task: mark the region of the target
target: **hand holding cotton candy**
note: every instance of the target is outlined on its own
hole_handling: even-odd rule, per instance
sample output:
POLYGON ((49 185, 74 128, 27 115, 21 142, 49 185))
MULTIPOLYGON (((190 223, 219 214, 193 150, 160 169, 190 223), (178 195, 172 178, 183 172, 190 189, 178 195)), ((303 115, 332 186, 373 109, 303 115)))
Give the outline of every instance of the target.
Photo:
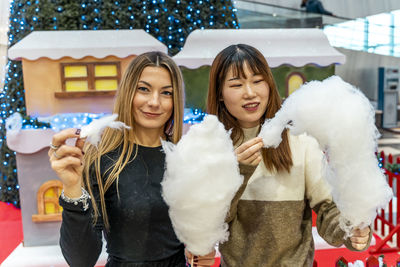
POLYGON ((90 124, 82 127, 80 135, 80 138, 86 138, 86 141, 94 145, 95 146, 97 146, 101 139, 101 136, 106 127, 108 127, 118 129, 127 128, 125 129, 130 129, 130 127, 119 121, 115 121, 118 116, 118 114, 111 114, 113 115, 106 116, 101 118, 97 120, 93 120, 90 124))
POLYGON ((233 198, 243 181, 243 177, 239 174, 239 169, 232 142, 229 134, 215 116, 208 115, 202 123, 191 126, 188 132, 176 145, 170 143, 162 142, 166 155, 166 169, 162 186, 162 193, 165 201, 169 206, 169 212, 174 230, 181 242, 185 243, 188 250, 195 255, 206 255, 212 251, 216 243, 226 241, 228 237, 228 226, 224 221, 233 198))
POLYGON ((291 134, 298 135, 305 132, 317 139, 321 148, 326 154, 329 161, 325 169, 325 176, 332 189, 333 199, 341 213, 340 226, 350 237, 352 229, 358 227, 362 228, 372 223, 376 216, 377 209, 386 207, 393 195, 378 164, 375 154, 379 134, 375 126, 374 120, 375 112, 368 100, 360 91, 344 81, 340 77, 334 76, 321 82, 313 81, 304 85, 287 98, 275 117, 265 122, 259 135, 263 140, 265 147, 277 147, 281 141, 281 133, 285 128, 289 128, 291 134))

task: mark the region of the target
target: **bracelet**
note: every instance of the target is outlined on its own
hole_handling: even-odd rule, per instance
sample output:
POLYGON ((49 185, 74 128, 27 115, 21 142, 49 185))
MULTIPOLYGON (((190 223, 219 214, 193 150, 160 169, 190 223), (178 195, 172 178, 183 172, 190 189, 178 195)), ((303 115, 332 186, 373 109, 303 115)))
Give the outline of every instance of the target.
POLYGON ((91 198, 88 192, 82 187, 81 189, 82 191, 82 195, 78 198, 70 198, 66 196, 65 197, 64 190, 62 190, 61 195, 62 196, 60 196, 62 200, 68 203, 73 203, 74 205, 78 205, 78 203, 82 203, 83 205, 83 210, 85 211, 89 208, 89 204, 88 200, 91 199, 91 198))

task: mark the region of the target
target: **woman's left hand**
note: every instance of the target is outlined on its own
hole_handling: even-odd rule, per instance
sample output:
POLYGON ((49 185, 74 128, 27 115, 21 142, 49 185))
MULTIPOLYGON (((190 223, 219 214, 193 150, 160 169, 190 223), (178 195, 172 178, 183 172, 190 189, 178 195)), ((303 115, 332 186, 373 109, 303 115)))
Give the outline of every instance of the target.
POLYGON ((368 243, 369 238, 370 234, 370 227, 368 226, 366 227, 361 229, 357 228, 352 231, 352 237, 350 237, 350 239, 352 247, 358 250, 362 250, 365 249, 368 243))

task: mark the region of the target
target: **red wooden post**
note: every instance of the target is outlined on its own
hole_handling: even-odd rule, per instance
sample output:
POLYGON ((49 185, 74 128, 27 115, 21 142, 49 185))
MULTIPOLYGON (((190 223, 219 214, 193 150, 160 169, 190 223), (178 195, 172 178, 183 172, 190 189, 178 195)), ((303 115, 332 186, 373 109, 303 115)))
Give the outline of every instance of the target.
POLYGON ((381 209, 381 217, 383 220, 381 222, 381 236, 385 236, 385 228, 386 220, 384 220, 385 218, 385 210, 383 209, 381 209))
POLYGON ((396 159, 396 163, 399 164, 400 164, 400 157, 397 157, 396 159))
POLYGON ((400 225, 396 225, 394 229, 380 242, 373 248, 370 249, 370 254, 384 253, 391 252, 397 252, 400 250, 399 247, 387 248, 383 248, 386 243, 392 238, 393 238, 393 235, 400 231, 400 225))
POLYGON ((376 257, 372 256, 371 256, 367 259, 366 266, 367 267, 379 267, 379 261, 376 257))
MULTIPOLYGON (((400 201, 400 196, 399 198, 400 192, 400 181, 399 176, 396 176, 396 197, 397 201, 396 206, 397 204, 396 208, 399 207, 400 201)), ((396 213, 396 225, 399 225, 400 223, 400 215, 398 211, 396 213)), ((400 233, 397 233, 397 243, 396 245, 398 249, 400 246, 400 233)), ((393 202, 393 201, 394 200, 390 201, 393 202)), ((393 188, 392 190, 394 191, 393 188)))
POLYGON ((382 158, 382 164, 384 168, 385 159, 385 155, 384 151, 381 151, 380 156, 381 160, 382 158))
POLYGON ((347 267, 348 263, 348 262, 343 256, 341 257, 336 261, 335 266, 336 267, 340 267, 343 265, 339 265, 339 262, 341 262, 345 264, 347 267))
POLYGON ((392 154, 389 154, 388 159, 388 163, 391 164, 393 163, 393 158, 392 154))
MULTIPOLYGON (((389 232, 390 232, 394 229, 393 214, 393 200, 390 200, 389 205, 389 232)), ((393 176, 391 173, 388 178, 388 183, 391 189, 392 187, 393 189, 393 176)), ((395 241, 394 240, 393 236, 391 239, 391 242, 395 241)))

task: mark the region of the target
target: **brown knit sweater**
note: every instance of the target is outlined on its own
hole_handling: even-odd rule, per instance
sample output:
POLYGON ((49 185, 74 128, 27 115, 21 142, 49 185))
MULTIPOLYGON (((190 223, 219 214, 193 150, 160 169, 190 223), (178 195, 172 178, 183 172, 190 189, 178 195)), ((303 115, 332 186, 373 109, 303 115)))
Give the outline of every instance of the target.
MULTIPOLYGON (((290 136, 289 140, 292 152, 293 166, 290 173, 270 173, 262 162, 256 167, 240 165, 241 173, 245 176, 245 181, 232 202, 231 208, 227 218, 229 225, 230 236, 228 241, 220 245, 223 267, 285 267, 312 266, 314 254, 314 245, 312 235, 312 208, 317 214, 317 228, 320 235, 330 244, 334 246, 339 246, 345 243, 348 248, 354 250, 348 241, 343 240, 344 232, 338 227, 338 218, 340 213, 332 199, 329 188, 321 175, 322 171, 323 154, 318 145, 316 140, 306 135, 299 136, 290 136)), ((257 135, 258 128, 245 129, 245 141, 257 135)))

